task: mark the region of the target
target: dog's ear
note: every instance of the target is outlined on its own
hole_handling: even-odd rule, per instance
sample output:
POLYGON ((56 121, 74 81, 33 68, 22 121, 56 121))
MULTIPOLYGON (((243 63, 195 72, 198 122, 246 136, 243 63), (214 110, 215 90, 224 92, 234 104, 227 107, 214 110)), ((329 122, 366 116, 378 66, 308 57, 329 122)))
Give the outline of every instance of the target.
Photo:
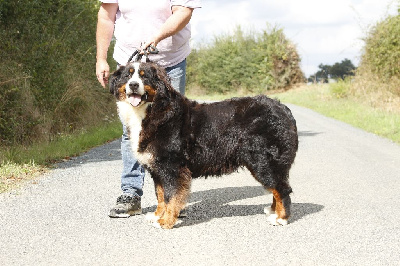
POLYGON ((156 81, 157 85, 157 92, 166 93, 171 89, 173 90, 170 80, 170 79, 166 72, 164 68, 162 68, 155 64, 154 63, 151 67, 151 70, 153 74, 154 80, 156 81))
POLYGON ((118 91, 118 87, 117 87, 122 74, 125 69, 125 66, 120 66, 116 71, 112 73, 109 79, 109 89, 111 94, 116 95, 116 94, 118 91))
POLYGON ((169 106, 170 102, 170 92, 168 88, 168 87, 170 83, 167 75, 164 69, 160 67, 156 64, 151 62, 148 66, 149 72, 150 73, 153 86, 155 89, 155 95, 153 101, 152 110, 155 110, 155 112, 160 112, 169 106))

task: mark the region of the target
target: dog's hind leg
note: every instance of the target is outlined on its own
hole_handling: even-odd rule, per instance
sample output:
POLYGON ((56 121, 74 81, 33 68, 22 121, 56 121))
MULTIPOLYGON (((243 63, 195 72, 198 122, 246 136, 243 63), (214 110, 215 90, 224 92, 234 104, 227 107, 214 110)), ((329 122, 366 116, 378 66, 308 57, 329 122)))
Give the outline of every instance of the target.
POLYGON ((171 188, 164 191, 167 200, 166 207, 165 211, 163 215, 158 221, 161 227, 165 229, 172 229, 175 224, 176 224, 180 211, 185 207, 188 197, 190 193, 191 179, 191 174, 190 170, 185 167, 181 167, 179 171, 179 176, 176 181, 176 185, 173 189, 173 191, 171 194, 171 188))
POLYGON ((291 191, 291 187, 289 187, 285 189, 280 189, 280 191, 277 189, 268 189, 273 195, 273 202, 270 208, 266 207, 264 211, 268 215, 268 220, 271 224, 276 225, 287 225, 291 212, 291 199, 289 195, 291 191))
MULTIPOLYGON (((252 174, 255 179, 260 182, 267 191, 273 193, 273 202, 271 207, 267 207, 263 210, 268 216, 268 220, 271 224, 276 225, 287 225, 291 210, 291 200, 289 195, 292 191, 287 181, 287 178, 277 178, 277 174, 272 172, 269 167, 260 167, 264 164, 259 163, 257 164, 248 164, 247 167, 252 174)), ((280 172, 281 176, 287 176, 284 172, 280 172)))

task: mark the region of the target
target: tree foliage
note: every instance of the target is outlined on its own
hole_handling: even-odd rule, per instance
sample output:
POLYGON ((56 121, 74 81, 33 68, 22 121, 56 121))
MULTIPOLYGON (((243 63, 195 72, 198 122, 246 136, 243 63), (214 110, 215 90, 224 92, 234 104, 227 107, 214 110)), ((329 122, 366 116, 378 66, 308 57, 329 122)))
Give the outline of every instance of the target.
POLYGON ((247 34, 238 26, 232 35, 224 35, 216 36, 212 44, 199 49, 195 49, 189 57, 188 70, 188 79, 189 87, 198 86, 204 89, 209 93, 223 93, 234 90, 243 89, 248 91, 261 93, 267 90, 287 88, 304 80, 304 75, 300 69, 300 58, 295 47, 284 35, 282 29, 273 28, 265 31, 259 34, 251 33, 247 34))
POLYGON ((320 70, 315 73, 315 74, 310 76, 308 80, 310 82, 322 82, 327 83, 330 78, 333 79, 337 80, 339 79, 343 80, 347 77, 350 76, 354 76, 355 74, 356 67, 354 65, 350 60, 346 58, 346 59, 342 60, 340 63, 338 62, 332 65, 328 65, 320 64, 319 67, 320 70))

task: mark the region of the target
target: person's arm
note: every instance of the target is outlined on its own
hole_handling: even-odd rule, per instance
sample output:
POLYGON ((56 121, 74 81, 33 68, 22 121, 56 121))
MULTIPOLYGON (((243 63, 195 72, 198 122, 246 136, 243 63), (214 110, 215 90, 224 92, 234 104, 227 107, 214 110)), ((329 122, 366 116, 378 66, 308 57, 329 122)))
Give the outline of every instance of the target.
POLYGON ((103 3, 100 8, 98 14, 98 18, 96 34, 96 43, 97 47, 96 60, 96 75, 99 82, 104 88, 108 80, 110 72, 109 66, 107 62, 107 54, 114 31, 114 27, 116 16, 118 9, 118 4, 103 3))
POLYGON ((172 6, 172 14, 165 22, 160 29, 158 33, 145 43, 141 48, 144 49, 151 45, 157 46, 160 41, 164 39, 174 35, 184 28, 189 22, 192 16, 193 8, 191 8, 180 6, 172 6))

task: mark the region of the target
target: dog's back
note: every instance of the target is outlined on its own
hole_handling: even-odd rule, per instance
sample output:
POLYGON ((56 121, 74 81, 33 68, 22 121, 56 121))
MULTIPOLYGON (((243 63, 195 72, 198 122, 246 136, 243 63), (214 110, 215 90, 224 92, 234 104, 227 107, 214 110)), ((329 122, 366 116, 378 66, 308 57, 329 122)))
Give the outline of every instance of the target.
POLYGON ((289 109, 277 101, 264 96, 236 98, 216 103, 195 105, 191 110, 190 119, 185 126, 190 128, 185 130, 189 139, 186 152, 189 156, 190 169, 194 177, 213 175, 218 175, 234 171, 241 166, 248 167, 261 159, 263 164, 269 163, 278 167, 289 169, 294 160, 298 145, 296 123, 289 109))

